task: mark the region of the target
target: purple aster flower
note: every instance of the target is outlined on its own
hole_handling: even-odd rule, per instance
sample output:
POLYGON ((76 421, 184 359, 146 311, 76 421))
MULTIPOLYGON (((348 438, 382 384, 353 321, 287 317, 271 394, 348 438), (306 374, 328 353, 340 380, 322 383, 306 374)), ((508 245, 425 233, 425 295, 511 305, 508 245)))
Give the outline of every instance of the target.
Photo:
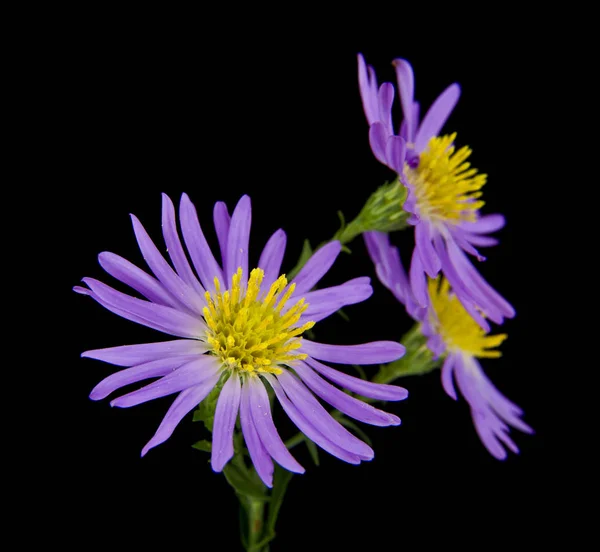
POLYGON ((499 324, 507 317, 514 317, 514 308, 486 282, 473 266, 466 254, 474 255, 480 261, 485 259, 476 248, 494 245, 498 242, 487 234, 503 227, 505 219, 500 215, 481 216, 479 210, 485 203, 480 200, 481 190, 488 176, 477 172, 467 160, 471 154, 470 148, 464 147, 457 150, 454 143, 457 134, 437 136, 461 96, 458 84, 451 84, 432 104, 423 119, 419 122, 419 104, 414 101, 414 75, 409 63, 402 59, 394 60, 402 109, 404 117, 396 135, 393 128, 391 112, 394 96, 394 86, 387 82, 378 87, 373 67, 366 66, 363 56, 358 55, 359 87, 366 117, 370 126, 369 139, 373 153, 378 160, 396 172, 409 193, 402 207, 409 215, 408 222, 415 226, 415 243, 409 276, 417 304, 427 306, 427 276, 434 278, 441 271, 450 282, 456 295, 465 308, 489 332, 489 325, 479 313, 479 309, 491 320, 499 324))
POLYGON ((388 234, 372 232, 366 237, 367 246, 375 264, 379 279, 407 309, 408 313, 417 321, 422 335, 427 338, 426 343, 434 358, 444 358, 441 373, 442 384, 446 393, 456 401, 457 396, 453 381, 455 380, 461 393, 470 405, 472 418, 478 435, 489 452, 498 459, 506 458, 505 446, 517 454, 518 448, 509 436, 509 425, 526 433, 533 433, 532 429, 521 420, 522 410, 499 392, 485 375, 477 358, 498 358, 502 354, 496 349, 506 338, 507 334, 489 335, 471 316, 459 301, 446 278, 429 279, 427 287, 428 307, 424 308, 419 305, 401 262, 398 249, 390 245, 388 234))
POLYGON ((178 338, 170 341, 122 346, 85 352, 81 355, 126 368, 102 380, 89 395, 94 400, 102 399, 125 386, 153 378, 157 380, 111 401, 112 406, 129 407, 178 392, 156 433, 143 449, 142 454, 168 439, 181 419, 199 404, 219 382, 224 383, 217 402, 214 421, 211 464, 219 472, 234 455, 233 434, 239 412, 242 432, 254 466, 265 485, 272 486, 273 461, 298 474, 305 471, 282 442, 273 422, 267 386, 271 387, 287 415, 308 438, 336 457, 354 464, 373 458, 373 449, 350 433, 327 412, 315 395, 349 416, 369 424, 381 426, 398 425, 401 420, 343 392, 326 380, 366 397, 392 401, 405 399, 408 391, 400 387, 370 383, 338 371, 320 362, 370 364, 388 362, 405 354, 403 346, 385 341, 350 346, 328 345, 303 339, 300 334, 344 306, 364 301, 372 294, 369 278, 356 278, 338 286, 311 291, 333 264, 342 246, 333 241, 316 252, 290 284, 279 274, 287 239, 282 229, 275 232, 264 247, 257 267, 249 272, 248 247, 251 222, 250 197, 242 197, 231 216, 224 202, 215 204, 214 219, 222 261, 219 265, 205 238, 194 207, 187 195, 182 196, 178 217, 190 264, 178 232, 174 204, 163 194, 162 223, 164 241, 173 267, 167 262, 136 217, 132 216, 134 231, 143 256, 153 276, 116 254, 103 252, 98 259, 105 271, 140 294, 144 299, 127 295, 91 278, 82 279, 88 288, 76 286, 75 291, 89 296, 115 314, 178 338))

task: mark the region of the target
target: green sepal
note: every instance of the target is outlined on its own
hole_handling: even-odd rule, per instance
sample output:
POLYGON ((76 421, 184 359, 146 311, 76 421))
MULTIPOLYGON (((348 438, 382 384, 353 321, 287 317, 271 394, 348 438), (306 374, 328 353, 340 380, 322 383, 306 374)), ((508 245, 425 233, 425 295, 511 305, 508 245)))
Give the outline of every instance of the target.
POLYGON ((200 404, 193 414, 193 421, 195 422, 199 421, 203 422, 207 429, 212 433, 217 402, 219 396, 223 386, 229 377, 229 372, 224 371, 219 380, 213 389, 208 395, 200 404))
POLYGON ((266 493, 267 489, 258 477, 255 470, 249 470, 242 467, 236 463, 230 462, 224 467, 223 472, 227 481, 233 488, 238 495, 265 502, 270 500, 266 493))
POLYGON ((309 439, 310 438, 305 438, 305 442, 309 452, 313 461, 316 466, 319 466, 319 456, 318 449, 314 442, 309 439))
POLYGON ((206 440, 200 440, 192 445, 192 447, 200 451, 206 452, 210 453, 212 450, 212 444, 210 441, 206 440))

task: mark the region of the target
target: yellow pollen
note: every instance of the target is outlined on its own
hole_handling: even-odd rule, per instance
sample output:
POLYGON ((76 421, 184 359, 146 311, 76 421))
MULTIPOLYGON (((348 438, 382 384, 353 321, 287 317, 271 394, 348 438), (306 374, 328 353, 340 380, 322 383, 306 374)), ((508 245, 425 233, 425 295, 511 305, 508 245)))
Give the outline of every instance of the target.
POLYGON ((493 349, 497 347, 507 338, 507 334, 487 335, 485 330, 481 328, 464 308, 455 295, 450 293, 450 287, 448 281, 439 277, 435 279, 429 279, 428 286, 432 306, 436 316, 431 318, 431 323, 443 339, 449 350, 464 352, 476 357, 485 358, 497 358, 501 356, 501 352, 493 349))
POLYGON ((477 212, 485 203, 477 198, 482 196, 481 189, 487 181, 487 175, 481 174, 466 161, 473 151, 467 145, 457 151, 453 145, 457 133, 451 135, 431 138, 426 149, 420 154, 419 165, 415 170, 405 165, 405 175, 414 190, 416 201, 420 215, 435 222, 456 223, 463 221, 475 221, 477 212))
POLYGON ((230 289, 221 292, 221 283, 215 278, 215 293, 205 292, 207 306, 202 310, 208 327, 206 341, 212 348, 212 352, 231 368, 235 368, 240 372, 255 374, 262 372, 278 374, 282 372, 278 365, 287 364, 294 360, 307 358, 307 354, 293 354, 301 346, 301 334, 314 326, 315 322, 309 321, 300 326, 296 325, 308 305, 302 297, 285 312, 281 314, 295 289, 295 283, 289 286, 285 275, 280 276, 270 287, 266 293, 261 294, 261 286, 264 276, 263 269, 252 269, 246 286, 242 286, 242 271, 241 266, 232 277, 230 289))

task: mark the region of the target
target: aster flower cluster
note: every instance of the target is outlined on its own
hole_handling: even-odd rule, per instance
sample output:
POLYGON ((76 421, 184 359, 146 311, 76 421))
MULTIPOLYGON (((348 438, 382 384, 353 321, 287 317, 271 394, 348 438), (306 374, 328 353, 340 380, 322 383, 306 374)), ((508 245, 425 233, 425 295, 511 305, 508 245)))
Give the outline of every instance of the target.
POLYGON ((411 65, 404 59, 393 60, 403 118, 396 131, 391 117, 395 90, 391 82, 378 86, 374 70, 358 55, 358 77, 362 103, 369 127, 369 140, 374 156, 397 174, 396 189, 404 191, 389 200, 406 214, 408 224, 414 227, 415 244, 408 274, 403 269, 398 249, 390 244, 389 234, 378 231, 364 232, 365 243, 380 280, 406 308, 417 323, 418 331, 424 338, 433 359, 443 358, 442 381, 446 393, 456 400, 453 378, 470 406, 474 424, 482 441, 491 454, 500 460, 506 457, 504 445, 514 452, 519 450, 508 434, 510 426, 530 434, 533 430, 520 419, 522 411, 499 392, 484 374, 477 358, 496 358, 501 354, 495 348, 506 338, 505 334, 490 336, 490 321, 499 324, 516 315, 513 307, 485 281, 469 259, 468 254, 480 261, 486 260, 476 248, 496 245, 498 240, 488 235, 504 226, 504 217, 498 214, 482 215, 480 211, 484 204, 480 197, 488 176, 478 172, 468 160, 472 152, 468 146, 455 146, 456 134, 439 135, 460 96, 459 84, 452 84, 439 95, 421 120, 419 103, 414 100, 414 75, 411 65))

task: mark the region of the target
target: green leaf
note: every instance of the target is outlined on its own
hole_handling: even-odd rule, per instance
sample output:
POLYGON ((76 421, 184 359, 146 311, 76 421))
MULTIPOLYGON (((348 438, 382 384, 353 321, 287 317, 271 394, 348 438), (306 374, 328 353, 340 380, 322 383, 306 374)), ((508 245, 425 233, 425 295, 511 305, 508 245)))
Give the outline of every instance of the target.
POLYGON ((251 472, 243 469, 231 462, 230 462, 224 467, 223 472, 228 482, 239 495, 252 498, 256 500, 267 501, 268 497, 266 495, 267 488, 262 483, 251 476, 251 472))
POLYGON ((304 239, 303 248, 301 252, 300 256, 296 265, 286 276, 289 282, 294 278, 304 265, 310 258, 312 256, 313 250, 308 239, 304 239))
POLYGON ((212 443, 206 440, 200 440, 192 445, 192 447, 196 449, 205 452, 209 452, 209 454, 212 450, 212 443))
POLYGON ((277 465, 276 464, 274 475, 273 488, 269 507, 267 523, 266 525, 268 534, 275 536, 275 527, 278 515, 289 483, 293 474, 277 465))
POLYGON ((310 454, 313 461, 316 466, 319 466, 319 455, 317 447, 314 442, 307 438, 305 438, 305 441, 310 454))

